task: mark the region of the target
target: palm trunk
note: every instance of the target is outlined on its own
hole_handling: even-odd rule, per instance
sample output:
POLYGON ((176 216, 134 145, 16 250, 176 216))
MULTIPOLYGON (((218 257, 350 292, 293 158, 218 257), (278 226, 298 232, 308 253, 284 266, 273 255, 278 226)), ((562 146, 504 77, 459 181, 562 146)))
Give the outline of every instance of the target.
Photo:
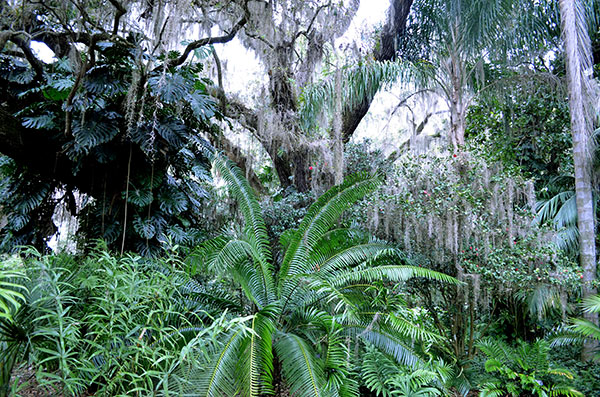
MULTIPOLYGON (((597 293, 592 284, 596 277, 595 218, 592 191, 592 147, 591 135, 593 114, 591 110, 592 99, 589 87, 591 78, 591 45, 585 26, 578 26, 578 20, 582 21, 582 4, 577 0, 560 0, 560 7, 565 50, 566 65, 569 93, 569 100, 573 141, 573 152, 580 251, 580 263, 583 269, 583 284, 582 289, 584 298, 597 293)), ((584 345, 582 353, 582 359, 591 360, 595 346, 591 341, 584 345)), ((598 325, 598 314, 585 313, 584 317, 598 325)))
POLYGON ((449 61, 450 77, 451 81, 450 94, 450 120, 451 124, 450 133, 451 142, 456 152, 464 145, 465 138, 466 115, 463 85, 463 68, 461 64, 462 62, 458 54, 458 50, 454 50, 449 61))
POLYGON ((333 158, 334 182, 336 186, 343 182, 344 166, 344 160, 342 136, 342 95, 341 91, 342 79, 341 70, 338 64, 335 76, 335 105, 333 125, 333 158))

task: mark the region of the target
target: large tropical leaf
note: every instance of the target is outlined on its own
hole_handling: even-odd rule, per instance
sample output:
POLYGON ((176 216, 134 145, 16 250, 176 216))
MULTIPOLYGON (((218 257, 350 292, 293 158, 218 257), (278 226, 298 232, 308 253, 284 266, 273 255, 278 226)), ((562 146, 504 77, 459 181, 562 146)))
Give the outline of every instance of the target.
POLYGON ((286 333, 278 331, 276 334, 274 345, 277 355, 281 362, 282 369, 285 380, 290 389, 290 394, 294 396, 303 397, 323 397, 327 396, 324 392, 326 386, 326 382, 322 364, 317 358, 313 348, 302 338, 292 333, 286 333))
POLYGON ((290 242, 283 259, 279 274, 279 290, 281 294, 285 288, 285 294, 289 294, 294 287, 294 283, 286 285, 289 276, 305 273, 309 270, 310 263, 309 258, 312 251, 326 232, 328 232, 342 214, 346 210, 355 202, 370 192, 374 191, 380 184, 380 179, 365 173, 353 175, 347 178, 343 184, 334 187, 325 193, 311 206, 290 242))
POLYGON ((274 288, 272 260, 266 226, 262 214, 260 206, 252 189, 241 171, 235 164, 218 153, 214 151, 207 150, 208 157, 212 160, 213 166, 225 181, 229 190, 236 200, 243 215, 246 226, 245 241, 250 245, 249 250, 252 254, 252 258, 255 264, 263 284, 263 289, 267 295, 267 303, 274 301, 274 288))

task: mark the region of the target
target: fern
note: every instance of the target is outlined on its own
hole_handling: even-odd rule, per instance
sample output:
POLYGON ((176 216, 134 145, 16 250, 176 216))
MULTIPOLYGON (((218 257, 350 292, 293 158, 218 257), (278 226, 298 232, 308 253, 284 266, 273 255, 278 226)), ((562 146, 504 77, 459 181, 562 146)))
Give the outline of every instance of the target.
POLYGON ((540 395, 582 395, 567 383, 574 378, 569 371, 558 368, 551 368, 548 360, 549 344, 543 340, 538 340, 530 344, 521 341, 516 347, 511 347, 498 340, 488 338, 478 342, 477 347, 488 356, 485 366, 486 371, 495 374, 493 378, 482 385, 482 394, 493 396, 509 394, 516 395, 523 393, 534 393, 540 395), (559 375, 562 379, 556 382, 547 384, 540 382, 539 378, 548 375, 559 375))

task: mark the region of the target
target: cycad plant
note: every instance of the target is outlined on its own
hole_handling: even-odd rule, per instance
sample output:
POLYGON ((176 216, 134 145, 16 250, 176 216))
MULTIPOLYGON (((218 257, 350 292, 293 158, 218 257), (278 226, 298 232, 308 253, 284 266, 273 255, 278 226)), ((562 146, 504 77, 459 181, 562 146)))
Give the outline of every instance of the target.
POLYGON ((245 226, 239 236, 220 236, 206 243, 198 253, 203 270, 218 275, 229 275, 238 289, 243 308, 238 315, 250 316, 249 333, 234 328, 224 336, 219 349, 214 350, 211 365, 189 374, 187 382, 172 383, 172 391, 180 395, 223 396, 255 396, 287 392, 295 396, 317 396, 358 395, 357 382, 352 378, 351 357, 359 340, 367 341, 404 364, 414 364, 420 360, 416 351, 420 342, 434 343, 438 336, 415 325, 398 314, 396 295, 390 294, 385 284, 401 282, 413 277, 425 277, 446 282, 456 282, 452 277, 409 264, 408 259, 387 243, 369 238, 366 234, 341 227, 338 220, 348 207, 378 186, 379 178, 364 174, 351 176, 344 183, 329 190, 312 205, 297 229, 285 232, 281 237, 282 253, 277 259, 271 252, 266 228, 257 199, 239 169, 222 156, 212 153, 213 166, 225 181, 245 220, 245 226))

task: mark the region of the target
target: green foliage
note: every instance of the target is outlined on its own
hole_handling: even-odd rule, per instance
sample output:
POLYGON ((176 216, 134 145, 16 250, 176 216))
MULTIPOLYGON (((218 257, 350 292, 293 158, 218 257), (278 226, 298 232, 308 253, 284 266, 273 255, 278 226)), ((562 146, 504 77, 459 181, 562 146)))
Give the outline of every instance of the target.
POLYGON ((139 60, 131 42, 98 43, 93 64, 76 86, 78 71, 73 71, 68 60, 56 60, 44 66, 44 78, 38 81, 20 80, 16 78, 29 70, 18 66, 19 61, 9 57, 0 58, 0 80, 4 83, 3 93, 12 99, 10 109, 30 132, 48 140, 48 151, 56 144, 58 166, 35 164, 38 159, 30 158, 29 162, 0 157, 0 203, 7 216, 8 224, 0 230, 0 250, 10 251, 21 245, 32 244, 42 251, 46 241, 56 230, 51 218, 58 209, 65 208, 79 221, 78 235, 87 239, 102 238, 114 249, 124 240, 126 248, 147 255, 160 254, 160 242, 168 238, 179 244, 195 244, 204 237, 191 223, 203 213, 204 200, 209 195, 207 183, 210 179, 206 159, 199 155, 198 145, 205 143, 200 133, 215 130, 214 119, 221 118, 208 94, 209 80, 199 77, 202 65, 193 64, 171 69, 149 70, 139 60), (81 203, 76 204, 76 197, 81 197, 81 203))
POLYGON ((551 195, 565 188, 563 176, 572 174, 572 164, 570 122, 568 109, 563 90, 551 81, 559 76, 524 75, 520 76, 514 72, 507 72, 505 76, 497 77, 504 80, 499 92, 492 94, 470 107, 467 123, 467 138, 471 145, 479 147, 491 161, 500 161, 507 167, 519 167, 526 177, 534 178, 537 190, 545 196, 551 195))
POLYGON ((313 193, 291 192, 283 196, 277 193, 271 200, 262 203, 263 213, 269 232, 269 236, 272 241, 279 241, 283 233, 287 230, 293 229, 297 227, 302 219, 305 215, 309 206, 314 200, 313 193))
POLYGON ((26 275, 17 267, 17 262, 13 260, 14 261, 7 261, 2 263, 0 269, 0 317, 10 319, 12 315, 20 306, 25 300, 24 294, 28 290, 22 285, 26 278, 26 275))
MULTIPOLYGON (((600 327, 590 320, 583 318, 572 318, 570 325, 558 331, 552 338, 552 344, 556 346, 568 345, 575 343, 581 343, 585 340, 591 340, 600 341, 600 327)), ((585 299, 582 304, 583 311, 587 313, 600 313, 600 295, 594 295, 585 299)), ((600 362, 600 351, 597 346, 594 359, 600 362)))
POLYGON ((191 365, 191 356, 195 366, 206 365, 209 351, 218 342, 218 336, 232 328, 243 326, 243 321, 230 322, 224 315, 213 321, 201 300, 202 287, 179 269, 184 265, 174 253, 159 261, 150 261, 137 256, 114 257, 100 248, 84 258, 52 255, 43 256, 31 248, 22 252, 21 266, 30 279, 21 281, 29 288, 25 300, 11 318, 0 319, 2 386, 6 389, 12 367, 16 362, 27 361, 35 364, 37 382, 42 387, 61 392, 65 395, 78 395, 87 390, 95 390, 98 395, 131 395, 144 396, 159 392, 169 395, 170 381, 191 365))
POLYGON ((577 396, 584 396, 571 386, 573 376, 568 370, 551 367, 548 360, 549 344, 541 339, 530 344, 521 342, 513 348, 498 340, 492 339, 486 339, 478 342, 477 347, 489 358, 485 363, 485 371, 494 375, 481 383, 481 396, 499 396, 504 395, 519 396, 525 393, 541 396, 554 395, 577 396))
POLYGON ((236 199, 245 222, 242 232, 216 238, 205 243, 197 254, 200 264, 195 264, 195 271, 207 271, 231 280, 244 299, 243 309, 238 315, 252 317, 252 333, 233 332, 224 336, 222 347, 215 354, 210 365, 198 376, 205 381, 195 383, 185 392, 206 395, 218 395, 237 392, 250 396, 282 388, 283 384, 273 382, 281 376, 291 393, 298 396, 333 395, 346 392, 356 396, 355 381, 352 377, 348 340, 362 339, 371 343, 405 364, 413 365, 421 360, 407 342, 434 343, 438 338, 437 333, 418 328, 398 310, 402 302, 386 294, 381 282, 402 282, 413 277, 423 277, 455 283, 451 277, 410 265, 402 254, 386 243, 369 238, 365 233, 343 228, 334 228, 338 219, 349 206, 377 188, 379 180, 366 174, 351 175, 342 185, 332 188, 311 205, 297 228, 282 234, 283 251, 277 258, 271 254, 264 221, 257 200, 238 168, 218 154, 212 154, 214 165, 236 199))
MULTIPOLYGON (((361 103, 368 98, 372 98, 382 87, 388 87, 397 80, 410 75, 420 75, 427 74, 428 70, 413 67, 410 63, 384 61, 380 62, 373 60, 361 60, 357 64, 344 66, 341 70, 342 109, 351 109, 361 103)), ((317 130, 322 126, 318 124, 324 114, 329 119, 335 108, 335 83, 334 79, 335 71, 324 73, 323 79, 314 84, 308 85, 303 90, 300 100, 299 118, 302 129, 308 132, 317 130)))
POLYGON ((344 152, 344 162, 347 174, 352 174, 362 172, 372 173, 377 172, 382 175, 386 175, 390 173, 392 168, 391 162, 387 159, 385 157, 382 150, 374 147, 373 142, 369 139, 365 139, 359 143, 354 143, 350 142, 346 144, 344 152))
POLYGON ((371 345, 367 345, 366 350, 361 361, 361 378, 367 388, 378 396, 386 397, 391 396, 439 396, 450 391, 444 387, 446 383, 453 374, 450 368, 442 361, 432 361, 423 364, 416 368, 401 366, 371 345))

